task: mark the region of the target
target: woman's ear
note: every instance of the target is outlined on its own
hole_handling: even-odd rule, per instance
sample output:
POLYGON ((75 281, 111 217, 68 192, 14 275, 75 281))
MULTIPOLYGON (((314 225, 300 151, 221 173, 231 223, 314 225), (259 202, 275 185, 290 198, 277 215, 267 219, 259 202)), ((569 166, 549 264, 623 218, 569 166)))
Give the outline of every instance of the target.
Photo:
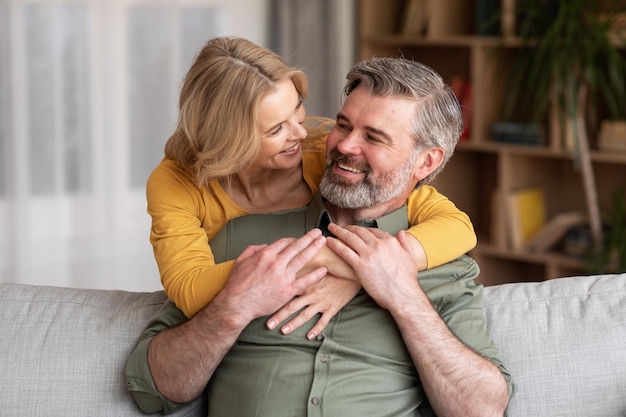
POLYGON ((414 178, 420 181, 429 175, 440 166, 445 156, 445 152, 442 148, 436 147, 423 152, 420 155, 414 166, 413 173, 414 178))

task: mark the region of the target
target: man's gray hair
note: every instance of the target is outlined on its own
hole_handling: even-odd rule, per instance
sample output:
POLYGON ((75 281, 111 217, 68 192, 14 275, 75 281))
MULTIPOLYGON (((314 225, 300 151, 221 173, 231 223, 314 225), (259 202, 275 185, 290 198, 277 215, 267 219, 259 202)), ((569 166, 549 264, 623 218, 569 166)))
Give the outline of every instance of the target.
POLYGON ((453 153, 463 129, 463 120, 460 106, 456 97, 449 85, 445 83, 441 76, 430 67, 415 61, 403 58, 390 58, 384 57, 366 60, 356 64, 347 75, 347 82, 343 92, 346 98, 356 87, 363 86, 374 96, 382 96, 400 97, 414 100, 418 103, 415 120, 413 122, 413 134, 417 148, 420 152, 435 147, 441 147, 445 153, 444 158, 440 166, 427 177, 422 180, 418 185, 430 183, 444 167, 453 153))

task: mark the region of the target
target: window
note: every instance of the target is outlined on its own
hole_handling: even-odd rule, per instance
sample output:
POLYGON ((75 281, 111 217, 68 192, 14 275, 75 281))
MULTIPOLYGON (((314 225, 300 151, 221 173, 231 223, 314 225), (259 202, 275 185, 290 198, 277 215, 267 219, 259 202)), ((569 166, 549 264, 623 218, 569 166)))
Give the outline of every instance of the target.
MULTIPOLYGON (((234 10, 246 2, 194 1, 50 1, 2 2, 0 9, 0 231, 0 281, 99 288, 119 288, 133 290, 159 289, 160 285, 148 238, 150 221, 145 209, 145 180, 163 156, 163 147, 176 122, 179 84, 196 54, 209 37, 227 34, 238 34, 260 42, 262 19, 250 27, 249 21, 233 24, 234 10)), ((263 7, 262 2, 250 1, 248 8, 263 7)))

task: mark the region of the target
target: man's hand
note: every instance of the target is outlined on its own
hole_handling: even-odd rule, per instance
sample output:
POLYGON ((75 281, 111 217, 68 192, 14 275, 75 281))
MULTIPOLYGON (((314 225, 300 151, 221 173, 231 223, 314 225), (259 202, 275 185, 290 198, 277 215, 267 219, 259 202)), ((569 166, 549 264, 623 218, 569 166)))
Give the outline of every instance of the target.
POLYGON ((331 223, 328 230, 337 237, 327 239, 327 246, 350 264, 355 271, 362 286, 377 303, 385 308, 405 300, 415 303, 416 294, 423 293, 417 280, 418 266, 417 257, 407 235, 401 230, 396 237, 375 228, 366 228, 358 226, 350 226, 342 227, 331 223))

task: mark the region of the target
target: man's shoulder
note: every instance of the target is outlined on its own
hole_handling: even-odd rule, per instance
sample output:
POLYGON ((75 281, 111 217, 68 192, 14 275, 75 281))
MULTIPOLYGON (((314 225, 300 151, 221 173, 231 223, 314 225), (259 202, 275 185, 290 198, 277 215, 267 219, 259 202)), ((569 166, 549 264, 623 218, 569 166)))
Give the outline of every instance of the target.
POLYGON ((466 255, 462 255, 457 258, 445 264, 420 272, 417 277, 423 289, 430 297, 439 290, 446 294, 452 291, 452 287, 460 287, 475 286, 474 280, 480 272, 478 265, 475 260, 466 255))
POLYGON ((425 281, 441 281, 441 283, 472 279, 476 278, 479 275, 480 269, 478 265, 474 259, 466 255, 461 255, 461 256, 445 264, 423 271, 418 274, 418 278, 424 287, 425 281))
POLYGON ((480 270, 475 260, 466 255, 462 255, 454 260, 442 265, 419 273, 418 278, 421 286, 424 291, 440 314, 442 314, 451 308, 455 309, 460 305, 467 305, 480 306, 483 290, 483 286, 475 281, 479 274, 480 270))

